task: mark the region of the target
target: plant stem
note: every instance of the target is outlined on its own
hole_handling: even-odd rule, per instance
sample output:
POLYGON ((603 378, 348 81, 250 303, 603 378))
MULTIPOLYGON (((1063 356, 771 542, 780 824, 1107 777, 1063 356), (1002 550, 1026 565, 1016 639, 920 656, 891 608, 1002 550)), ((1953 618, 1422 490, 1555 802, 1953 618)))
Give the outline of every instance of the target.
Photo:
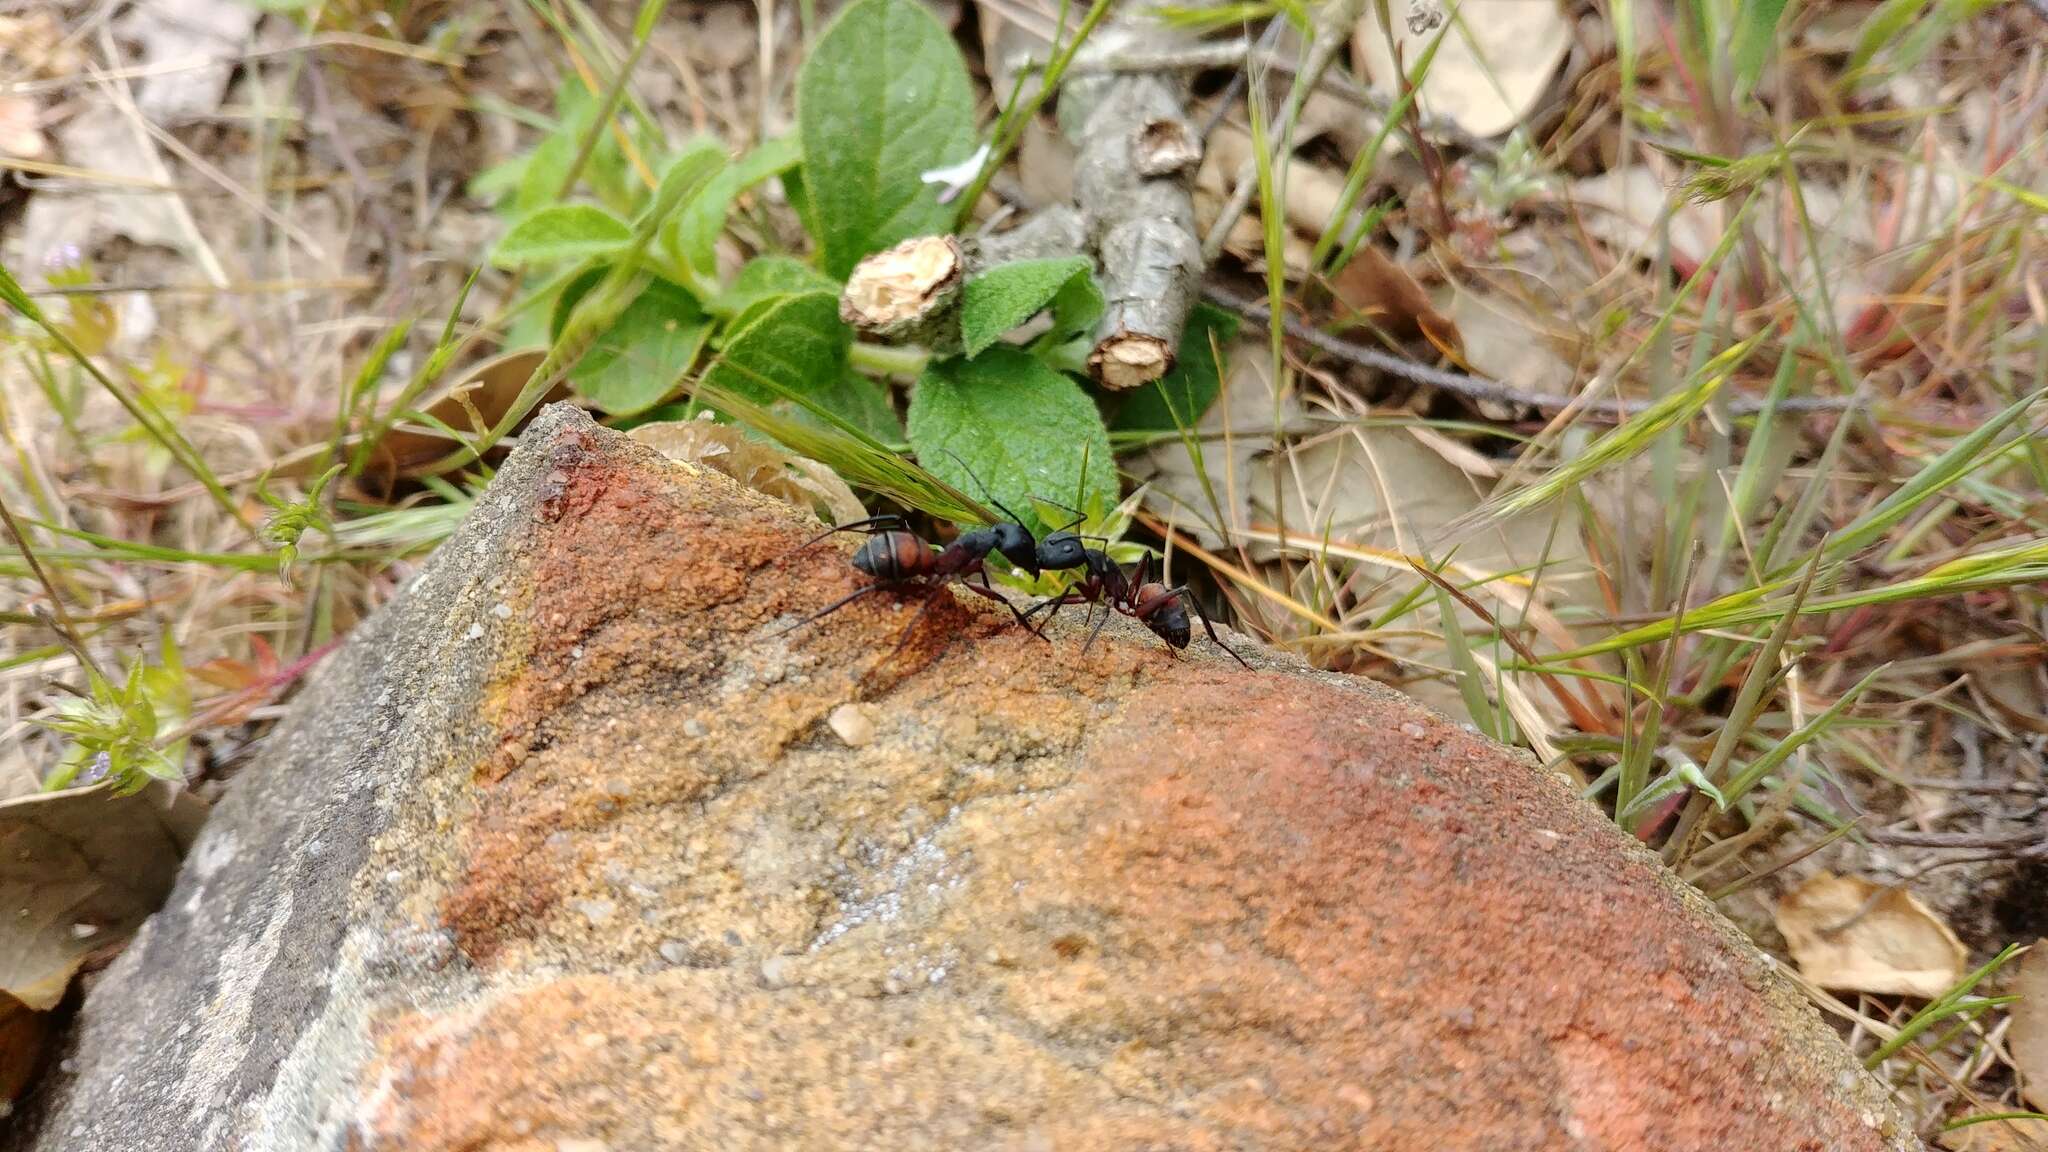
POLYGON ((853 366, 871 374, 911 379, 921 375, 930 358, 928 350, 914 346, 889 346, 856 341, 850 349, 849 360, 853 366))

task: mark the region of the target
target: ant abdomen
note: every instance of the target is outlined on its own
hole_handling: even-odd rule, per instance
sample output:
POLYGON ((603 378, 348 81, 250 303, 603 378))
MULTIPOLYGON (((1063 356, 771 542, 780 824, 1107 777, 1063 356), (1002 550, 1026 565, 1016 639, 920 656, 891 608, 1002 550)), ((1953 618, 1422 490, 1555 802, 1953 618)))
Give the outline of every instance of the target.
POLYGON ((928 575, 932 570, 937 553, 930 544, 914 534, 904 531, 884 531, 871 536, 856 553, 852 560, 853 567, 883 583, 900 583, 928 575))

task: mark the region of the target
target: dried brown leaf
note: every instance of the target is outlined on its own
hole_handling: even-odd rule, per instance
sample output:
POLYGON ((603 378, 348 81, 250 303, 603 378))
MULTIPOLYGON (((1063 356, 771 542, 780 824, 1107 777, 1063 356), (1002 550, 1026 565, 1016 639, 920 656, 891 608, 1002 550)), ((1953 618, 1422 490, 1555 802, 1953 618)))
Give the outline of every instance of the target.
POLYGON ((2048 1120, 2020 1118, 1972 1124, 1943 1133, 1936 1141, 1939 1146, 1952 1152, 2048 1152, 2048 1120))
POLYGON ((1780 899, 1773 915, 1802 975, 1828 989, 1935 998, 1961 978, 1968 952, 1947 924, 1905 889, 1884 887, 1861 878, 1822 873, 1780 899))
POLYGON ((31 11, 27 16, 0 16, 0 72, 14 78, 44 78, 68 76, 83 70, 83 57, 74 41, 69 37, 55 12, 45 8, 31 11))
MULTIPOLYGON (((1303 234, 1313 239, 1335 218, 1344 201, 1345 173, 1298 156, 1291 161, 1282 193, 1285 216, 1292 233, 1303 234)), ((1239 172, 1252 156, 1252 139, 1243 129, 1227 125, 1219 127, 1209 140, 1197 178, 1197 189, 1220 200, 1226 198, 1239 172)))
POLYGON ((1019 184, 1032 207, 1071 203, 1073 196, 1075 149, 1065 136, 1042 118, 1035 118, 1025 124, 1019 146, 1017 169, 1019 184))
MULTIPOLYGON (((475 432, 477 420, 471 410, 481 417, 484 427, 494 426, 509 409, 547 354, 544 349, 528 349, 505 353, 475 365, 450 386, 437 390, 421 408, 435 419, 461 432, 475 432)), ((374 476, 415 476, 425 471, 425 466, 449 455, 452 446, 446 438, 432 432, 395 428, 384 436, 374 451, 368 473, 374 476)), ((566 385, 558 385, 543 398, 543 403, 564 399, 570 394, 566 385)))
POLYGON ((2048 939, 2037 940, 2020 962, 2013 992, 2022 998, 2013 1010, 2008 1035, 2008 1045, 2025 1097, 2037 1110, 2048 1111, 2048 939))
MULTIPOLYGON (((1612 170, 1571 183, 1568 194, 1588 234, 1604 243, 1619 256, 1648 258, 1657 252, 1660 225, 1668 203, 1681 201, 1681 194, 1648 168, 1639 165, 1612 170)), ((1679 202, 1669 222, 1673 253, 1695 265, 1713 250, 1721 235, 1713 209, 1703 205, 1679 202)))
MULTIPOLYGON (((1490 137, 1507 131, 1522 119, 1547 91, 1571 44, 1571 25, 1561 6, 1552 0, 1465 0, 1455 6, 1454 25, 1448 30, 1421 88, 1420 102, 1424 115, 1451 121, 1477 137, 1490 137)), ((1389 98, 1396 95, 1400 76, 1375 13, 1370 4, 1353 37, 1353 68, 1369 79, 1374 90, 1389 98)), ((1400 19, 1397 5, 1392 38, 1401 48, 1401 69, 1412 69, 1440 30, 1409 26, 1400 19)))
POLYGON ((671 460, 690 467, 706 467, 730 477, 748 487, 804 508, 813 509, 835 525, 866 517, 867 513, 851 489, 828 467, 818 461, 790 455, 769 444, 748 438, 738 426, 716 422, 707 412, 695 420, 650 422, 631 429, 628 435, 671 460))
POLYGON ((40 129, 40 111, 36 102, 28 97, 16 95, 0 95, 0 156, 24 159, 43 159, 50 153, 48 143, 40 129))
POLYGON ((144 114, 161 125, 172 125, 214 112, 221 105, 236 59, 246 50, 260 13, 257 6, 237 0, 158 0, 154 3, 132 5, 118 23, 121 35, 139 46, 142 63, 154 67, 137 84, 136 101, 144 114))
MULTIPOLYGON (((1460 290, 1452 299, 1448 311, 1462 341, 1463 361, 1474 373, 1512 385, 1532 395, 1566 395, 1572 393, 1576 370, 1552 347, 1552 336, 1534 315, 1509 299, 1488 294, 1460 290)), ((1479 402, 1481 412, 1494 420, 1514 417, 1513 406, 1488 400, 1479 402)))
POLYGON ((108 785, 24 797, 0 804, 0 907, 8 911, 0 921, 0 989, 35 1010, 53 1008, 88 955, 126 938, 168 896, 182 856, 204 818, 206 805, 188 792, 155 784, 128 796, 115 796, 108 785))
POLYGON ((0 1106, 19 1098, 32 1081, 48 1041, 49 1019, 45 1013, 34 1010, 13 997, 0 993, 0 1106))
POLYGON ((1328 284, 1334 296, 1349 315, 1339 318, 1365 320, 1400 340, 1427 337, 1435 346, 1462 353, 1463 342, 1457 324, 1437 310, 1426 292, 1407 271, 1373 246, 1365 244, 1328 284))

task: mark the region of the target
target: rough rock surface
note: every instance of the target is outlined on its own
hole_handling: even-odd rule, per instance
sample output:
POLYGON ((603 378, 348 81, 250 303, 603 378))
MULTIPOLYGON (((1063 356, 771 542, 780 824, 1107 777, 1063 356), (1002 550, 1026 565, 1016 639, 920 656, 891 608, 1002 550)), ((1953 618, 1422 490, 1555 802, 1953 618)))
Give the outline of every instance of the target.
POLYGON ((788 555, 811 528, 790 507, 661 459, 562 406, 543 414, 467 523, 401 598, 364 626, 301 698, 294 718, 212 818, 168 905, 88 996, 66 1065, 8 1136, 10 1149, 181 1150, 1105 1149, 1870 1150, 1918 1147, 1832 1034, 1735 932, 1546 772, 1387 691, 1262 654, 1249 674, 1200 639, 1182 660, 1121 619, 1084 658, 1074 618, 1049 647, 1018 632, 999 611, 946 596, 891 658, 912 606, 879 594, 787 636, 774 629, 858 585, 843 542, 788 555))

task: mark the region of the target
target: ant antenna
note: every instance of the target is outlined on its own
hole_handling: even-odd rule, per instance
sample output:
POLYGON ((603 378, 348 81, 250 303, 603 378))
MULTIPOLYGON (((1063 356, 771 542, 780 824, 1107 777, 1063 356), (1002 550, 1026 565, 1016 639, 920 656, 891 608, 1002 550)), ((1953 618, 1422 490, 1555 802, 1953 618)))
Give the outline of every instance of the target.
POLYGON ((1023 526, 1024 521, 1014 512, 995 499, 992 493, 965 460, 949 449, 942 447, 938 450, 954 460, 969 476, 980 490, 983 497, 1010 518, 1010 522, 1023 526))
MULTIPOLYGON (((1077 507, 1039 497, 1035 497, 1045 503, 1073 514, 1077 518, 1056 531, 1067 532, 1086 521, 1088 515, 1077 507)), ((1076 494, 1075 499, 1078 504, 1085 498, 1086 479, 1091 445, 1084 443, 1080 469, 1077 474, 1076 494)), ((1106 548, 1110 542, 1106 536, 1094 535, 1080 535, 1078 539, 1101 541, 1106 548)))

